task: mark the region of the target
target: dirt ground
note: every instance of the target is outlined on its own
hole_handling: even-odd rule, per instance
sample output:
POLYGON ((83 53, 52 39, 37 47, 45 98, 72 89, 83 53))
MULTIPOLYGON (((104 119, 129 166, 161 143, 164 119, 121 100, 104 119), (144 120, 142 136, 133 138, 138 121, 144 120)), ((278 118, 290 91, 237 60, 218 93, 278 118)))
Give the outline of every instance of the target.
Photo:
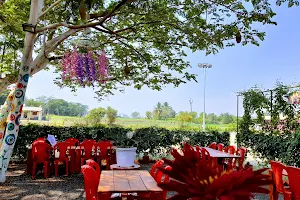
MULTIPOLYGON (((35 180, 32 180, 30 176, 25 173, 26 165, 21 164, 10 166, 7 173, 7 181, 0 185, 0 200, 68 200, 72 199, 77 200, 85 200, 84 184, 83 177, 81 174, 74 174, 67 176, 51 177, 46 180, 44 179, 42 174, 38 174, 35 180)), ((254 199, 257 200, 264 200, 269 199, 267 195, 256 195, 254 199)), ((150 166, 142 166, 142 169, 146 170, 150 169, 150 166)))

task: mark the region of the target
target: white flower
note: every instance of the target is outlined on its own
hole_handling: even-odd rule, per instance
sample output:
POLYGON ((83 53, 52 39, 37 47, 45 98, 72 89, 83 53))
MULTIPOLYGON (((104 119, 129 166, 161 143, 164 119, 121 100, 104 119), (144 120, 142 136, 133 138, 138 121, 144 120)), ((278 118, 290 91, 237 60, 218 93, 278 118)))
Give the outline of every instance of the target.
POLYGON ((128 131, 130 132, 126 132, 128 133, 126 134, 128 139, 131 139, 133 136, 134 132, 132 131, 128 131))

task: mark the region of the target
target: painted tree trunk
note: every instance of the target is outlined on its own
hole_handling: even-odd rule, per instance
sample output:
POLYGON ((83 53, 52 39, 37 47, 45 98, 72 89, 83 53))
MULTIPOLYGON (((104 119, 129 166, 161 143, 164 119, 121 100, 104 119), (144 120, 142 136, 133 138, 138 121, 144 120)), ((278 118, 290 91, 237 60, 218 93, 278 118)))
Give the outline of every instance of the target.
POLYGON ((13 109, 12 105, 14 98, 14 93, 15 89, 12 89, 9 94, 3 106, 0 111, 0 148, 1 148, 4 136, 7 120, 7 119, 9 112, 13 109))
MULTIPOLYGON (((14 108, 9 112, 9 116, 7 122, 6 132, 3 143, 0 150, 1 171, 0 172, 0 182, 5 182, 5 176, 13 150, 18 135, 19 129, 20 121, 24 100, 27 87, 30 75, 32 58, 32 54, 34 42, 35 34, 34 33, 26 32, 25 40, 25 44, 21 66, 18 79, 16 83, 16 88, 14 94, 15 100, 12 105, 14 108)), ((31 8, 30 13, 29 24, 33 24, 33 25, 37 24, 38 16, 38 1, 42 0, 31 0, 31 8)))

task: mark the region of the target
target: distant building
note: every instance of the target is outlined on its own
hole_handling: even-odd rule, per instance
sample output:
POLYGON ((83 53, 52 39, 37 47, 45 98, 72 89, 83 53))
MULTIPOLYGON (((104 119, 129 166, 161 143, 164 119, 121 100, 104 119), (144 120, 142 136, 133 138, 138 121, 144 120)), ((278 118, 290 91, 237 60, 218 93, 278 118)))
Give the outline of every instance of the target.
POLYGON ((21 117, 22 120, 42 120, 44 116, 43 115, 43 108, 41 107, 28 107, 24 106, 23 109, 21 117))

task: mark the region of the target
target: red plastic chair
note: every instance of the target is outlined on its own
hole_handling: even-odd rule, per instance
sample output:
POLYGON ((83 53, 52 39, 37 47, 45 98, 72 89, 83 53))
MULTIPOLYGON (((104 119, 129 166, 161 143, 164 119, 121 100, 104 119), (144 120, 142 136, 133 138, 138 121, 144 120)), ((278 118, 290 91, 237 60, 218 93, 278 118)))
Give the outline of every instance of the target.
POLYGON ((52 147, 46 143, 44 142, 36 142, 32 144, 32 159, 33 163, 32 172, 32 179, 36 178, 35 177, 35 175, 37 164, 43 164, 44 168, 44 176, 45 180, 47 177, 50 161, 50 157, 51 157, 50 153, 52 149, 52 147))
POLYGON ((273 194, 274 200, 277 200, 278 198, 278 194, 280 193, 284 196, 284 200, 289 200, 293 199, 291 197, 292 193, 286 188, 284 187, 284 183, 282 177, 283 169, 287 170, 286 169, 286 166, 279 162, 274 161, 270 161, 271 166, 273 173, 273 180, 275 184, 275 188, 276 187, 273 194))
MULTIPOLYGON (((233 158, 229 158, 223 163, 224 167, 228 170, 232 170, 233 168, 234 160, 233 158)), ((234 154, 236 153, 236 149, 235 146, 229 146, 225 148, 224 151, 225 152, 230 154, 234 154)))
POLYGON ((99 185, 101 171, 100 167, 94 160, 90 159, 88 160, 86 160, 86 164, 90 166, 94 169, 96 173, 96 177, 98 181, 96 181, 96 184, 99 185))
POLYGON ((82 167, 81 165, 81 171, 84 177, 84 184, 86 195, 86 200, 96 200, 98 199, 97 190, 98 186, 97 181, 96 171, 91 166, 87 165, 83 165, 82 167))
POLYGON ((65 142, 60 142, 56 143, 54 147, 54 151, 58 150, 57 151, 59 152, 59 156, 57 159, 56 157, 54 162, 55 170, 55 176, 58 176, 58 166, 60 162, 64 162, 65 166, 66 175, 68 175, 69 167, 69 159, 66 153, 68 149, 69 144, 65 142))
MULTIPOLYGON (((170 179, 169 176, 168 177, 165 173, 164 175, 160 170, 157 174, 156 178, 156 182, 159 183, 168 183, 170 179)), ((166 200, 167 194, 167 190, 163 190, 163 200, 166 200)), ((172 167, 168 166, 166 166, 165 169, 168 170, 172 170, 172 167)))
POLYGON ((162 160, 160 160, 156 162, 152 167, 150 171, 151 176, 155 179, 156 179, 156 175, 159 170, 158 171, 158 167, 162 167, 164 163, 164 161, 162 160))
POLYGON ((218 143, 214 142, 210 144, 209 147, 209 148, 216 149, 217 149, 217 144, 218 143))
POLYGON ((232 154, 235 154, 236 150, 235 146, 229 146, 225 148, 224 151, 224 152, 232 154))
POLYGON ((112 152, 111 152, 113 144, 109 141, 102 141, 98 142, 96 147, 97 151, 97 154, 99 150, 99 154, 97 156, 97 162, 101 167, 101 160, 106 160, 106 169, 109 169, 111 164, 111 158, 112 152), (109 152, 109 157, 108 154, 108 150, 109 152))
POLYGON ((243 170, 244 168, 244 162, 247 150, 245 147, 241 147, 237 150, 236 155, 238 155, 241 157, 239 158, 234 160, 234 162, 233 167, 237 169, 238 170, 243 170), (236 167, 236 162, 239 165, 237 166, 236 167))
POLYGON ((78 139, 74 138, 69 138, 64 141, 69 144, 70 148, 68 148, 70 160, 70 164, 69 169, 70 167, 70 173, 79 172, 80 172, 80 159, 81 155, 79 145, 80 145, 80 141, 78 139), (78 154, 78 161, 77 161, 76 160, 76 149, 73 147, 75 147, 78 146, 78 150, 77 148, 78 154), (78 162, 78 165, 77 163, 75 162, 78 162), (78 167, 75 166, 79 165, 78 166, 78 167))
POLYGON ((224 145, 223 143, 219 143, 218 145, 217 143, 217 150, 219 151, 223 151, 224 145))
POLYGON ((84 165, 84 161, 90 159, 94 159, 93 151, 93 149, 95 154, 97 152, 95 152, 97 144, 95 140, 85 140, 80 144, 80 148, 81 152, 85 152, 82 154, 81 155, 81 166, 84 165))
POLYGON ((290 189, 292 193, 293 200, 300 200, 300 187, 299 189, 300 181, 300 168, 298 168, 289 166, 285 168, 288 174, 289 183, 290 189))

